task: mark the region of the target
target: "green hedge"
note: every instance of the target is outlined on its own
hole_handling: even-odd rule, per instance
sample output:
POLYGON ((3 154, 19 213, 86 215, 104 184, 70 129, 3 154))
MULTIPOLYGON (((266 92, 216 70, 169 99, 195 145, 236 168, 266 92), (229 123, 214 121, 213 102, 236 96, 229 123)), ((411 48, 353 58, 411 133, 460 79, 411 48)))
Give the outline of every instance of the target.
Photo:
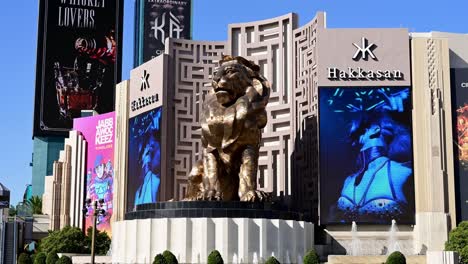
POLYGON ((388 257, 385 263, 386 264, 406 264, 406 259, 404 255, 400 252, 398 251, 394 251, 396 252, 391 253, 388 257))
POLYGON ((210 264, 224 264, 223 258, 222 257, 218 250, 214 250, 209 254, 207 263, 210 264))
POLYGON ((167 264, 178 264, 178 261, 174 254, 170 251, 169 250, 165 250, 162 255, 163 255, 164 258, 167 264))
POLYGON ((167 264, 167 263, 163 255, 161 254, 157 254, 154 259, 153 264, 167 264))
POLYGON ((46 260, 47 256, 44 252, 41 252, 37 254, 34 259, 34 264, 46 264, 46 260))
POLYGON ((72 261, 70 257, 64 255, 55 263, 58 264, 72 264, 72 261))
POLYGON ((18 264, 33 264, 33 263, 30 257, 27 253, 21 253, 18 258, 18 264))
POLYGON ((303 262, 305 264, 319 264, 320 262, 319 256, 318 255, 314 249, 310 250, 309 250, 304 257, 303 262))
POLYGON ((46 260, 46 264, 56 264, 56 263, 58 260, 59 259, 57 254, 55 252, 52 252, 48 253, 46 260))
POLYGON ((281 264, 274 256, 270 256, 272 257, 269 257, 265 263, 266 264, 281 264))

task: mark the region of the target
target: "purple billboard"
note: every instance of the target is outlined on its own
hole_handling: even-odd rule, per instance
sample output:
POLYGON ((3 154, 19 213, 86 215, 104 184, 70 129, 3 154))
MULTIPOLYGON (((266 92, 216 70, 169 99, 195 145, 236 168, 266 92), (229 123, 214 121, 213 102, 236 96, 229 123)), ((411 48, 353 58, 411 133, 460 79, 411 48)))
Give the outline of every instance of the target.
MULTIPOLYGON (((111 236, 111 224, 110 222, 113 210, 113 193, 114 165, 115 112, 105 114, 94 116, 74 119, 74 130, 80 131, 88 144, 86 166, 86 199, 92 199, 90 201, 103 200, 103 208, 106 212, 105 216, 99 216, 98 221, 97 228, 102 231, 106 231, 111 236)), ((92 212, 88 210, 88 216, 85 225, 86 229, 92 225, 92 212)))

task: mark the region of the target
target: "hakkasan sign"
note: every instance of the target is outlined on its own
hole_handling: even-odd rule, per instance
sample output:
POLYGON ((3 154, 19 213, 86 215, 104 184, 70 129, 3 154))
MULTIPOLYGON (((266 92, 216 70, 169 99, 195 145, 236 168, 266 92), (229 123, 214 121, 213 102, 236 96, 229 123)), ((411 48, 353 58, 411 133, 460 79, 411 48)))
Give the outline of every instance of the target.
POLYGON ((409 37, 407 29, 319 29, 317 50, 321 50, 317 55, 319 86, 339 86, 343 85, 350 86, 383 85, 392 86, 409 86, 411 78, 410 73, 409 37))

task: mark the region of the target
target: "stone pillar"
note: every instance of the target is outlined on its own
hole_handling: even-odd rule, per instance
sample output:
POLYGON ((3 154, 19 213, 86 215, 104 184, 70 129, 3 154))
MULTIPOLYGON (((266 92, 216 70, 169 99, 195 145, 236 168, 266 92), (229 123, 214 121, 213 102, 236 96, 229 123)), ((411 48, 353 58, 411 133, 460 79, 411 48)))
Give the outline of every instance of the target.
POLYGON ((414 253, 424 253, 429 250, 439 251, 444 249, 444 243, 447 239, 448 232, 455 222, 454 177, 452 140, 452 126, 449 59, 448 43, 446 39, 440 39, 421 37, 416 37, 411 40, 412 46, 413 100, 413 134, 415 181, 416 223, 414 231, 414 253))
POLYGON ((114 147, 114 158, 113 203, 113 207, 112 222, 125 220, 124 219, 126 208, 126 190, 127 180, 126 176, 128 145, 128 111, 129 89, 129 81, 123 81, 116 86, 115 118, 116 118, 115 140, 114 147))

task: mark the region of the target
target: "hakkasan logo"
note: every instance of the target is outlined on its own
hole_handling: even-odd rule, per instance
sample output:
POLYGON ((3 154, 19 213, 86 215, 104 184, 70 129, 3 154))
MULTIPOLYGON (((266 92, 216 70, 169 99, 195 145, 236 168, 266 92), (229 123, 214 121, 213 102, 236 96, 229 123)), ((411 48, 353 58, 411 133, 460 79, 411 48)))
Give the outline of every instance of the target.
MULTIPOLYGON (((160 94, 156 93, 152 95, 143 95, 137 99, 132 101, 131 104, 131 111, 133 112, 151 105, 157 102, 159 102, 159 95, 160 94)), ((150 82, 150 74, 146 71, 148 70, 144 70, 142 75, 140 78, 141 82, 140 89, 141 92, 145 92, 147 90, 151 89, 150 82)))
MULTIPOLYGON (((394 70, 369 70, 358 67, 357 68, 349 67, 346 69, 340 69, 337 67, 327 67, 327 78, 331 80, 359 80, 364 81, 368 80, 372 81, 387 80, 404 80, 404 75, 401 70, 396 69, 394 70)), ((374 52, 377 47, 376 43, 369 42, 365 37, 361 37, 361 44, 353 43, 352 44, 356 49, 356 50, 352 58, 354 61, 358 61, 362 60, 367 61, 371 58, 375 61, 378 61, 378 59, 374 52)))

